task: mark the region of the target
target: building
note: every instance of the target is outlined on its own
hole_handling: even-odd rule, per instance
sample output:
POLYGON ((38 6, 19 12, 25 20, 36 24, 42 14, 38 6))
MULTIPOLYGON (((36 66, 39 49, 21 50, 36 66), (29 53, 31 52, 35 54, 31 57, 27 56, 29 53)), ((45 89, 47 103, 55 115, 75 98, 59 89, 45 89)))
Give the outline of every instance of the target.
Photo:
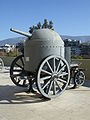
POLYGON ((80 41, 78 40, 65 39, 64 41, 65 45, 65 47, 71 47, 71 56, 79 56, 81 54, 81 50, 79 46, 80 46, 80 41))
POLYGON ((11 50, 12 52, 15 47, 14 45, 12 46, 8 44, 3 45, 5 46, 0 46, 0 52, 4 52, 9 53, 11 50))
POLYGON ((87 43, 82 43, 80 47, 81 53, 80 55, 84 57, 85 58, 90 58, 90 43, 86 42, 87 43))
POLYGON ((86 42, 82 43, 78 40, 65 39, 64 41, 65 45, 65 47, 69 47, 67 46, 71 47, 71 56, 82 56, 84 58, 90 58, 90 40, 86 42))

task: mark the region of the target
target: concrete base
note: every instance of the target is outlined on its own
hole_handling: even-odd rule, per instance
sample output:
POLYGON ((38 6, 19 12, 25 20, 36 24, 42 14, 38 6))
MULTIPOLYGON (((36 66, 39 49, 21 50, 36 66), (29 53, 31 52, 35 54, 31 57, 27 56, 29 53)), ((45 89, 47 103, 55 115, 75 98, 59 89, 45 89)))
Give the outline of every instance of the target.
POLYGON ((7 71, 0 72, 0 120, 90 120, 90 81, 86 81, 84 86, 81 87, 76 89, 71 89, 67 90, 60 96, 56 98, 51 100, 47 100, 43 99, 39 93, 35 94, 28 94, 24 92, 25 90, 26 92, 27 88, 23 88, 15 86, 10 79, 9 74, 9 70, 5 70, 7 71))

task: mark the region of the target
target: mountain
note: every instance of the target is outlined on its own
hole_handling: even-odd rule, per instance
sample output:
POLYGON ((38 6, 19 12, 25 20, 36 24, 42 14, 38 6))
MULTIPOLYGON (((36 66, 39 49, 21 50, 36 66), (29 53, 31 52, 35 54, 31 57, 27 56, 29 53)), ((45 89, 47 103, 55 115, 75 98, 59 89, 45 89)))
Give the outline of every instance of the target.
MULTIPOLYGON (((26 39, 26 37, 14 37, 16 38, 11 38, 3 40, 0 41, 0 46, 2 46, 6 44, 15 45, 16 45, 16 43, 23 41, 27 40, 26 39)), ((76 40, 80 40, 81 42, 85 42, 90 41, 90 36, 70 36, 64 35, 60 35, 63 40, 67 38, 69 39, 76 40)))
POLYGON ((16 43, 26 40, 26 37, 16 37, 14 38, 10 38, 3 40, 0 41, 0 46, 2 46, 6 44, 15 45, 16 45, 16 43))

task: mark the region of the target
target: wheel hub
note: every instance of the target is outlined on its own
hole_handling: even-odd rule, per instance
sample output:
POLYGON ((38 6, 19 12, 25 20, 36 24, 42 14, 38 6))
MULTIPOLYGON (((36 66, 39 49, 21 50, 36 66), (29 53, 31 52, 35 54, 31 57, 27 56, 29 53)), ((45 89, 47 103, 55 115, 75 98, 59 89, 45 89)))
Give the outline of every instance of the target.
POLYGON ((53 82, 55 80, 58 78, 57 73, 53 73, 51 77, 53 82))

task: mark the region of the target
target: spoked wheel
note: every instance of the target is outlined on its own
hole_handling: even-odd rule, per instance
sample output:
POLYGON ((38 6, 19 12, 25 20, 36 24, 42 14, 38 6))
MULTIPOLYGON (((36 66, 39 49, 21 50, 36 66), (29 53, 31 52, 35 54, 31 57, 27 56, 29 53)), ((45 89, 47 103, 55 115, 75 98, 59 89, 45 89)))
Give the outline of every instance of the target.
POLYGON ((0 57, 0 72, 4 67, 4 63, 2 59, 0 57))
POLYGON ((11 66, 10 71, 10 75, 11 79, 15 85, 23 87, 27 87, 27 86, 29 83, 28 78, 25 74, 24 67, 24 55, 19 55, 21 56, 16 57, 12 63, 11 66))
POLYGON ((47 98, 51 98, 59 96, 66 88, 68 84, 70 77, 70 71, 67 61, 63 58, 59 56, 55 56, 53 55, 48 57, 41 63, 41 64, 38 71, 37 76, 37 85, 40 92, 43 96, 47 98))
POLYGON ((85 80, 85 75, 83 71, 77 71, 74 76, 74 84, 78 87, 83 85, 85 80))

